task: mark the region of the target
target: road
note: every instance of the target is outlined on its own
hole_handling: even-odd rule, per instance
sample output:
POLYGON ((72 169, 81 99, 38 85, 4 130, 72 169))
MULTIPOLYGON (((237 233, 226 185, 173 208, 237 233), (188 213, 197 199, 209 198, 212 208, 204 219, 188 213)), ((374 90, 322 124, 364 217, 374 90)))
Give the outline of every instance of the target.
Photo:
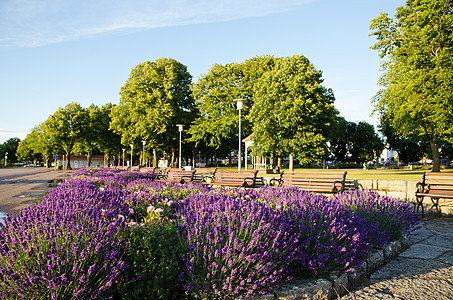
POLYGON ((65 178, 72 173, 72 171, 48 169, 43 167, 33 168, 29 167, 25 168, 22 167, 18 168, 0 168, 0 214, 5 213, 11 216, 15 216, 23 209, 33 204, 34 200, 39 199, 39 197, 19 197, 21 196, 25 196, 41 194, 41 195, 49 190, 49 181, 65 178))

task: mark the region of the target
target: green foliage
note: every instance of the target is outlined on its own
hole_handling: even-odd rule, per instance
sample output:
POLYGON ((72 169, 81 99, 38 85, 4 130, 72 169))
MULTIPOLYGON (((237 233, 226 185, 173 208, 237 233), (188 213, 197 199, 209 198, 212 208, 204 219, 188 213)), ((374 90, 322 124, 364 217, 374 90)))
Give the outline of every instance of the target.
POLYGON ((352 160, 361 162, 374 160, 379 157, 382 152, 384 148, 384 143, 375 131, 374 126, 365 122, 361 121, 357 124, 350 122, 350 135, 351 133, 350 139, 352 146, 351 152, 352 156, 352 160))
POLYGON ((88 123, 88 116, 85 109, 83 108, 77 103, 72 102, 64 107, 59 109, 44 122, 43 127, 47 140, 59 153, 63 153, 67 155, 68 161, 67 169, 71 169, 70 161, 70 157, 76 143, 82 140, 84 134, 88 123))
POLYGON ((417 137, 410 136, 406 137, 402 135, 397 133, 387 116, 389 115, 382 115, 380 122, 379 129, 385 137, 386 141, 389 145, 391 149, 393 149, 398 152, 399 160, 405 163, 418 162, 429 150, 429 145, 425 142, 420 141, 417 137))
POLYGON ((18 138, 11 138, 7 140, 7 141, 0 145, 0 159, 4 159, 5 158, 5 154, 8 153, 7 155, 8 165, 11 164, 18 162, 16 153, 19 145, 20 143, 20 139, 18 138))
POLYGON ((112 103, 108 103, 103 106, 99 107, 93 104, 89 106, 87 110, 88 116, 88 125, 84 134, 84 138, 82 141, 83 153, 87 153, 90 157, 94 150, 98 150, 102 153, 105 153, 108 158, 111 153, 119 154, 121 145, 120 141, 121 137, 110 129, 110 123, 111 119, 110 115, 113 107, 112 103))
POLYGON ((250 113, 250 122, 253 123, 254 140, 253 153, 259 155, 279 156, 286 155, 296 155, 301 163, 312 162, 324 156, 326 147, 326 140, 332 123, 337 112, 333 107, 334 97, 332 91, 322 86, 321 71, 315 69, 313 65, 303 56, 297 55, 281 59, 277 62, 274 68, 264 74, 254 88, 254 105, 250 113))
POLYGON ((377 42, 372 48, 380 51, 380 57, 385 59, 382 65, 384 73, 379 82, 382 88, 374 98, 376 109, 383 115, 387 115, 396 132, 406 137, 415 136, 422 140, 426 140, 430 142, 433 155, 433 171, 440 171, 439 143, 443 140, 452 141, 453 137, 453 112, 451 108, 453 104, 453 94, 451 90, 451 83, 453 79, 453 3, 449 0, 408 0, 404 6, 398 8, 395 19, 389 18, 387 14, 382 14, 371 22, 372 35, 376 36, 377 42))
POLYGON ((117 134, 121 135, 121 141, 123 145, 133 144, 142 140, 146 140, 148 148, 169 151, 177 148, 177 140, 178 136, 176 123, 189 124, 196 115, 193 110, 193 101, 191 96, 190 87, 192 77, 185 66, 170 58, 162 58, 152 62, 147 61, 136 66, 131 72, 127 81, 121 89, 121 97, 119 105, 112 108, 110 128, 117 134))
POLYGON ((124 232, 123 239, 131 243, 126 254, 123 258, 129 265, 123 276, 125 282, 119 285, 115 293, 115 298, 120 299, 184 299, 185 297, 182 282, 179 277, 183 271, 184 265, 181 258, 188 251, 181 244, 177 235, 175 223, 167 221, 160 223, 146 223, 142 226, 138 225, 133 227, 130 227, 124 232))
MULTIPOLYGON (((235 63, 224 65, 214 64, 206 75, 202 76, 193 87, 193 95, 200 113, 200 118, 196 119, 192 127, 190 128, 191 140, 197 143, 204 142, 208 147, 235 149, 237 145, 238 121, 238 112, 235 104, 233 100, 239 98, 246 99, 242 113, 245 117, 254 103, 253 94, 254 87, 266 71, 272 69, 278 59, 268 56, 259 56, 240 63, 235 63)), ((251 133, 251 126, 247 119, 243 117, 243 122, 242 126, 243 136, 246 136, 251 133)))

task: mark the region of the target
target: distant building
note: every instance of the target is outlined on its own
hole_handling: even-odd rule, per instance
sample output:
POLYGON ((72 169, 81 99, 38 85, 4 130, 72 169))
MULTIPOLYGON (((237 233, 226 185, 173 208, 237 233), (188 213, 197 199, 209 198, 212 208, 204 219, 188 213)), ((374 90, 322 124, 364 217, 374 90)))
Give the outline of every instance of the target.
MULTIPOLYGON (((76 169, 82 168, 88 166, 87 156, 85 155, 83 156, 71 155, 71 168, 76 169)), ((104 160, 104 156, 102 155, 93 155, 91 159, 91 167, 105 167, 107 166, 109 162, 105 161, 104 160)), ((67 166, 67 162, 66 157, 67 156, 59 155, 57 159, 57 165, 61 165, 64 170, 67 166)), ((110 162, 111 164, 114 159, 114 157, 111 157, 110 162)), ((52 164, 56 163, 53 160, 52 164)))
POLYGON ((379 161, 379 163, 384 164, 391 162, 398 158, 398 152, 389 148, 386 146, 381 155, 379 161))

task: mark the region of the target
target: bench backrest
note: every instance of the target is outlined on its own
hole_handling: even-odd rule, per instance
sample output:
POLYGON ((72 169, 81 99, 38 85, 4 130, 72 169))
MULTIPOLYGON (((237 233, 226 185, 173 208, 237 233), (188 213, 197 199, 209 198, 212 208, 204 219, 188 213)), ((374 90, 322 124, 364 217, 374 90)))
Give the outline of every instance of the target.
POLYGON ((173 168, 168 171, 166 181, 179 182, 183 181, 186 182, 191 182, 193 179, 193 175, 194 177, 195 170, 187 170, 181 169, 173 168))
POLYGON ((154 167, 141 167, 139 171, 139 172, 143 173, 146 172, 150 172, 155 173, 155 170, 158 168, 154 167))
POLYGON ((281 175, 282 180, 284 185, 290 185, 297 186, 305 190, 312 191, 322 191, 326 192, 335 193, 340 192, 344 190, 345 178, 347 173, 346 171, 340 172, 292 172, 284 171, 281 175))
POLYGON ((215 175, 215 174, 217 170, 217 168, 195 168, 196 174, 199 175, 215 175))
POLYGON ((449 190, 453 191, 453 173, 449 173, 429 172, 425 172, 423 175, 423 183, 425 187, 425 189, 434 190, 449 190))
POLYGON ((226 184, 230 183, 233 185, 238 185, 243 184, 245 179, 248 186, 249 185, 254 186, 256 178, 257 170, 217 170, 215 174, 214 184, 215 183, 221 183, 226 184))

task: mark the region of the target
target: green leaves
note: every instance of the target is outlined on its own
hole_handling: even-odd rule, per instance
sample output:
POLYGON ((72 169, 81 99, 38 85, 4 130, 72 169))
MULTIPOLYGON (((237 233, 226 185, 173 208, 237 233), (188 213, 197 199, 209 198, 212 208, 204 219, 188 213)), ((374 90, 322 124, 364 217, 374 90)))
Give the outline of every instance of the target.
MULTIPOLYGON (((453 3, 448 0, 429 1, 425 0, 408 0, 405 6, 398 8, 395 20, 388 18, 384 13, 372 21, 371 28, 378 41, 372 48, 380 52, 380 58, 387 58, 383 65, 384 73, 380 81, 382 89, 374 98, 376 108, 382 114, 386 114, 391 117, 390 121, 397 133, 403 136, 416 136, 437 143, 441 140, 451 140, 453 132, 450 124, 453 122, 453 96, 451 85, 453 78, 453 17, 452 13, 453 3)), ((440 169, 439 161, 435 161, 435 171, 440 169)), ((435 158, 437 153, 432 153, 435 158)))
POLYGON ((121 97, 119 105, 112 108, 111 118, 112 116, 111 128, 122 137, 122 144, 127 145, 142 140, 146 140, 150 148, 156 148, 164 150, 168 150, 176 147, 177 131, 175 125, 179 123, 188 124, 194 119, 194 104, 191 96, 190 85, 192 78, 184 65, 170 58, 162 58, 152 62, 147 61, 138 65, 132 70, 128 79, 120 93, 121 97), (169 140, 169 136, 174 137, 169 140))
POLYGON ((255 84, 253 98, 255 102, 250 114, 250 120, 253 125, 254 139, 253 152, 258 155, 280 156, 285 155, 296 155, 302 163, 315 161, 323 156, 325 152, 325 145, 329 127, 336 113, 333 104, 334 98, 332 92, 322 86, 321 72, 315 69, 305 57, 297 55, 280 59, 272 70, 264 73, 258 84, 255 84))

